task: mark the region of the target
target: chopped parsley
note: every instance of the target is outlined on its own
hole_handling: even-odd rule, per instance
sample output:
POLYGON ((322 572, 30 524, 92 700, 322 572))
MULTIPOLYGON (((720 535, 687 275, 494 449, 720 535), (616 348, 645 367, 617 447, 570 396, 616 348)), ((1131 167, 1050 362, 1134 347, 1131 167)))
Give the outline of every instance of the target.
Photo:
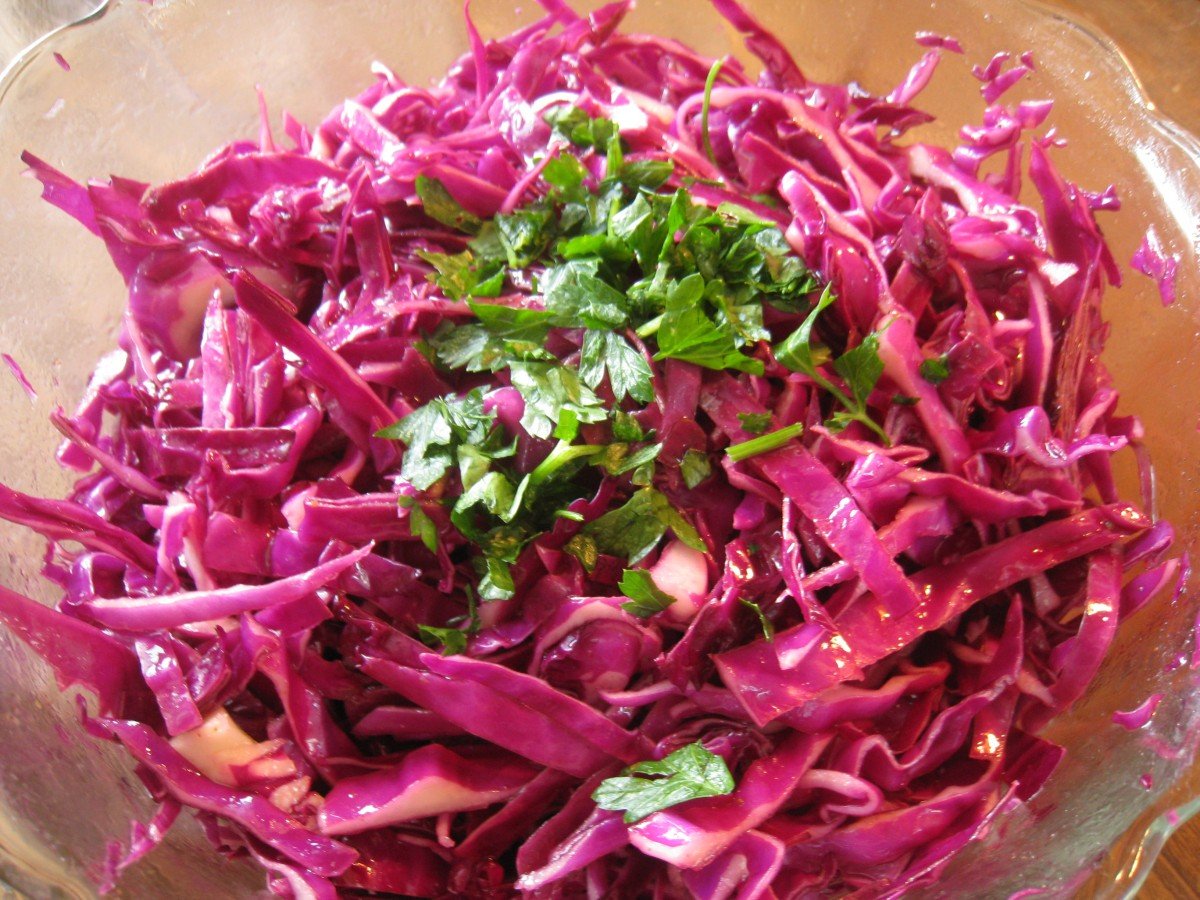
POLYGON ((796 423, 748 440, 730 445, 725 451, 732 461, 739 462, 781 448, 803 433, 804 427, 802 423, 796 423))
POLYGON ((712 467, 707 455, 696 450, 690 449, 685 452, 680 464, 680 472, 686 487, 690 489, 694 489, 710 477, 712 473, 712 467))
POLYGON ((480 218, 464 209, 453 197, 443 183, 435 178, 418 175, 415 181, 415 187, 425 214, 435 220, 456 230, 472 234, 479 233, 483 223, 480 218))
POLYGON ((496 443, 499 435, 493 414, 484 410, 482 390, 477 388, 460 397, 452 395, 435 399, 397 422, 379 431, 377 437, 401 440, 407 445, 400 476, 419 490, 425 490, 441 479, 448 469, 456 464, 458 449, 465 446, 484 448, 494 455, 504 452, 496 443))
POLYGON ((803 373, 838 401, 842 408, 830 417, 826 424, 834 430, 839 430, 854 422, 859 422, 878 435, 887 444, 891 445, 888 435, 870 416, 866 403, 883 372, 884 366, 878 352, 879 338, 877 332, 866 335, 859 344, 832 362, 834 370, 844 381, 849 393, 831 381, 820 369, 828 360, 828 352, 812 346, 812 330, 820 313, 835 301, 831 288, 827 286, 816 304, 799 327, 774 349, 776 361, 792 370, 803 373))
MULTIPOLYGON (((422 350, 451 383, 479 384, 479 374, 496 373, 522 396, 522 431, 554 446, 531 471, 517 464, 517 444, 499 423, 481 386, 437 398, 378 434, 405 443, 400 476, 427 498, 405 498, 410 532, 432 552, 439 551, 438 527, 428 504, 444 505, 453 528, 475 548, 464 557, 476 574, 475 592, 482 601, 507 598, 516 590, 512 567, 528 544, 563 522, 578 523, 562 548, 591 571, 603 555, 634 565, 657 547, 667 532, 702 553, 707 548, 689 517, 660 490, 660 466, 669 466, 690 490, 714 476, 709 453, 693 448, 668 461, 641 413, 658 402, 655 363, 673 359, 714 371, 761 374, 772 360, 807 375, 837 403, 826 424, 837 429, 858 421, 885 437, 868 413, 869 398, 882 373, 877 335, 870 335, 834 361, 812 338, 817 316, 835 300, 828 289, 813 303, 818 284, 776 224, 741 205, 697 203, 683 178, 665 188, 675 174, 669 160, 627 160, 617 126, 572 105, 546 112, 545 120, 562 139, 540 172, 544 195, 521 208, 483 220, 462 207, 442 182, 422 175, 415 188, 427 216, 470 236, 467 248, 451 254, 425 248, 417 254, 429 267, 427 278, 446 298, 467 304, 473 316, 444 321, 422 339, 422 350), (574 511, 607 478, 619 483, 610 509, 585 517, 574 511), (766 323, 805 316, 795 332, 777 345, 766 323), (591 157, 603 157, 603 167, 586 165, 591 157)), ((749 438, 725 451, 734 462, 777 449, 802 434, 800 424, 772 430, 772 415, 751 413, 738 417, 749 438)), ((639 616, 670 602, 640 569, 628 569, 621 587, 639 616)), ((719 63, 710 70, 700 119, 706 152, 713 155, 707 127, 712 90, 721 73, 719 63)), ((421 632, 454 652, 458 637, 421 632)))
POLYGON ((437 526, 421 506, 416 497, 406 495, 402 495, 399 500, 399 506, 408 510, 408 523, 410 532, 415 538, 419 539, 429 552, 436 553, 439 546, 439 542, 437 526))
POLYGON ((623 574, 618 586, 624 596, 630 599, 621 605, 622 609, 639 618, 647 618, 663 611, 670 607, 677 599, 658 588, 647 570, 627 569, 623 574))
POLYGON ((636 763, 624 770, 623 774, 603 780, 591 796, 601 809, 623 811, 625 823, 632 824, 656 812, 690 800, 731 794, 737 786, 724 760, 704 747, 699 741, 674 751, 661 760, 636 763))
POLYGON ((653 550, 669 530, 686 545, 701 552, 708 550, 699 534, 682 513, 673 506, 665 495, 652 487, 647 486, 635 492, 626 503, 605 513, 587 524, 563 548, 576 557, 589 572, 594 568, 600 553, 624 559, 631 565, 641 560, 653 550))
POLYGON ((547 112, 543 118, 554 130, 573 144, 582 147, 605 148, 617 133, 616 125, 609 120, 601 117, 593 117, 583 110, 574 106, 558 106, 547 112))
POLYGON ((444 655, 460 654, 466 651, 468 640, 468 634, 460 629, 454 628, 417 625, 418 635, 426 645, 436 649, 440 649, 444 655))
POLYGON ((770 641, 774 640, 775 632, 774 625, 772 624, 759 604, 745 597, 739 599, 739 604, 750 610, 756 617, 759 623, 761 631, 765 640, 770 641))
POLYGON ((919 373, 923 379, 934 385, 939 384, 950 376, 949 364, 947 355, 943 354, 936 357, 928 358, 922 361, 919 367, 919 373))
POLYGON ((751 434, 762 434, 768 429, 772 421, 772 417, 770 413, 739 413, 737 417, 743 430, 751 434))

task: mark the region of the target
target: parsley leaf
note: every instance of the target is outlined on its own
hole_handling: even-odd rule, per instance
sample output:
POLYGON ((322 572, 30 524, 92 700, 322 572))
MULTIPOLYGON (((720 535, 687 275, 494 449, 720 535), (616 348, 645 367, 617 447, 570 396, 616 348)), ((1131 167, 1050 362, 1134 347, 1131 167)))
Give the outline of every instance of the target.
POLYGON ((495 219, 497 237, 504 250, 509 267, 525 268, 542 255, 553 236, 549 227, 553 213, 549 206, 533 206, 508 214, 498 214, 495 219))
POLYGON ((829 419, 829 425, 836 429, 843 428, 855 421, 862 423, 882 437, 886 444, 891 442, 888 436, 872 419, 867 410, 867 401, 883 372, 884 364, 878 353, 879 339, 877 333, 870 333, 858 345, 834 361, 834 369, 845 380, 852 393, 848 402, 844 396, 839 397, 847 409, 836 413, 829 419))
POLYGON ((621 609, 640 618, 647 618, 667 609, 677 599, 658 588, 648 571, 637 569, 625 569, 618 586, 624 596, 629 597, 629 601, 621 604, 621 609))
POLYGON ((838 430, 857 421, 876 433, 886 443, 891 444, 886 432, 869 416, 866 403, 883 372, 884 365, 878 353, 879 339, 876 333, 868 334, 859 344, 834 361, 833 368, 845 381, 850 391, 849 395, 823 375, 818 368, 824 361, 813 350, 811 342, 812 330, 820 313, 835 300, 828 285, 819 300, 799 327, 775 348, 776 359, 787 368, 806 374, 821 388, 835 397, 844 409, 831 415, 827 425, 838 430))
POLYGON ((634 240, 641 230, 649 228, 653 217, 653 209, 645 196, 639 193, 631 202, 622 207, 611 209, 607 222, 608 234, 624 243, 634 240))
POLYGON ((580 354, 579 374, 584 383, 594 389, 602 382, 606 373, 615 398, 618 402, 629 396, 641 403, 648 404, 654 399, 651 368, 644 357, 622 336, 610 331, 590 330, 585 333, 580 354))
POLYGON ((415 187, 425 213, 432 219, 457 230, 476 235, 483 226, 481 219, 463 208, 453 197, 443 183, 435 178, 418 175, 415 181, 415 187))
POLYGON ((734 298, 729 291, 725 290, 722 282, 716 281, 720 288, 716 293, 719 305, 716 320, 718 325, 730 330, 737 346, 742 347, 762 341, 771 340, 770 332, 764 327, 763 307, 760 301, 742 304, 734 304, 734 298))
POLYGON ((611 444, 607 449, 608 452, 601 457, 599 461, 610 475, 621 475, 638 469, 656 460, 662 448, 662 444, 647 445, 631 454, 627 452, 629 446, 623 443, 611 444))
POLYGON ((759 374, 763 371, 763 363, 739 352, 729 331, 722 329, 704 313, 702 302, 705 286, 704 278, 698 273, 693 273, 677 283, 667 296, 666 309, 656 335, 659 349, 654 358, 658 360, 668 358, 681 359, 709 369, 731 369, 759 374))
POLYGON ((741 597, 739 601, 741 605, 751 610, 756 616, 759 622, 762 633, 765 640, 770 641, 774 640, 775 632, 774 626, 770 621, 763 610, 758 604, 746 597, 741 597))
POLYGON ((572 143, 578 146, 598 149, 607 147, 610 141, 617 132, 617 126, 611 120, 604 118, 594 118, 585 111, 575 106, 557 106, 546 112, 543 118, 553 129, 572 143))
POLYGON ((810 376, 816 374, 820 359, 815 356, 811 343, 812 330, 820 313, 834 302, 835 298, 832 292, 831 286, 827 286, 817 302, 798 328, 774 349, 777 361, 790 370, 800 372, 810 376))
POLYGON ((552 358, 543 348, 553 315, 543 310, 467 301, 480 323, 443 324, 429 341, 443 365, 451 369, 465 369, 470 372, 496 371, 509 365, 512 360, 548 360, 552 358))
POLYGON ((739 204, 723 201, 715 208, 718 214, 732 219, 741 224, 775 227, 775 223, 761 217, 749 209, 739 204))
POLYGON ((485 554, 482 561, 482 573, 477 589, 480 599, 487 601, 507 600, 515 594, 515 586, 510 567, 507 562, 495 556, 485 554))
POLYGON ((865 336, 859 344, 835 360, 833 365, 836 372, 843 377, 849 387, 856 406, 862 408, 876 385, 883 372, 884 365, 878 353, 879 339, 875 332, 865 336))
POLYGON ((681 475, 685 484, 689 489, 693 489, 710 477, 712 472, 711 465, 707 455, 694 449, 689 449, 684 455, 680 463, 681 475))
POLYGON ((469 306, 484 327, 492 334, 513 341, 544 342, 554 315, 546 310, 468 301, 469 306))
POLYGON ((476 540, 482 535, 474 520, 477 507, 500 519, 511 520, 515 512, 514 505, 516 489, 507 476, 498 471, 487 471, 471 483, 458 498, 451 512, 451 520, 455 526, 463 535, 476 540))
POLYGON ((610 262, 628 262, 633 256, 628 243, 609 234, 581 234, 562 240, 557 247, 557 251, 565 260, 597 258, 610 262))
POLYGON ((933 385, 937 385, 949 377, 950 372, 947 354, 943 354, 937 357, 929 358, 922 361, 919 367, 919 373, 921 377, 933 385))
POLYGON ((772 415, 769 413, 738 413, 737 416, 743 430, 751 434, 762 434, 770 425, 772 421, 772 415))
POLYGON ((420 505, 416 497, 409 495, 401 495, 399 499, 399 505, 408 510, 408 523, 411 534, 420 540, 429 552, 436 553, 439 545, 439 538, 437 526, 420 505))
POLYGON ((551 476, 565 474, 563 470, 565 466, 580 459, 594 457, 604 452, 606 448, 601 445, 573 445, 564 440, 560 440, 547 456, 531 471, 527 477, 530 486, 536 488, 548 480, 551 476))
POLYGON ((455 462, 459 445, 485 446, 496 425, 494 415, 483 410, 483 390, 478 388, 462 397, 449 396, 436 399, 376 433, 376 437, 401 440, 406 445, 400 476, 421 491, 437 482, 455 462))
POLYGON ((550 363, 521 361, 512 363, 509 368, 512 386, 520 392, 525 402, 521 425, 532 437, 547 438, 553 434, 564 412, 570 412, 576 424, 602 422, 608 417, 605 405, 593 391, 582 382, 576 370, 566 366, 550 363))
POLYGON ((656 812, 690 800, 731 794, 737 786, 723 758, 706 749, 699 741, 676 750, 660 761, 640 762, 626 769, 624 775, 604 779, 593 793, 592 798, 600 808, 624 812, 623 820, 630 825, 656 812))
POLYGON ((656 189, 669 179, 674 171, 674 163, 669 160, 642 159, 624 163, 619 174, 620 181, 631 188, 645 188, 651 190, 656 189))
POLYGON ((439 286, 448 298, 458 301, 466 297, 493 297, 499 294, 504 282, 504 271, 502 266, 479 263, 470 250, 455 254, 445 254, 417 249, 417 255, 435 268, 436 274, 429 274, 429 280, 439 286))
POLYGON ((596 276, 597 260, 572 260, 547 270, 539 282, 546 309, 554 314, 556 323, 566 327, 584 326, 597 329, 611 329, 623 326, 627 320, 627 301, 625 295, 596 276))
POLYGON ((470 372, 493 371, 508 363, 505 342, 492 336, 485 328, 474 324, 455 325, 446 322, 438 333, 430 337, 429 342, 441 363, 451 369, 465 369, 470 372))
POLYGON ((650 553, 669 529, 686 545, 705 553, 707 548, 695 529, 663 494, 651 487, 646 487, 636 491, 624 505, 610 511, 590 522, 566 544, 565 548, 579 559, 590 572, 601 553, 627 559, 629 564, 634 564, 650 553))
POLYGON ((617 178, 623 165, 623 151, 619 133, 614 129, 606 144, 606 156, 605 179, 607 181, 617 178))
POLYGON ((586 195, 583 185, 588 175, 587 169, 570 153, 560 153, 546 163, 540 176, 551 188, 552 199, 580 202, 586 195))
POLYGON ((647 434, 631 413, 620 410, 614 412, 612 424, 613 437, 618 441, 627 442, 634 442, 643 440, 647 434))
POLYGON ((441 648, 443 655, 461 654, 466 651, 468 640, 467 633, 457 628, 439 627, 423 625, 417 625, 418 635, 425 644, 433 648, 441 648))

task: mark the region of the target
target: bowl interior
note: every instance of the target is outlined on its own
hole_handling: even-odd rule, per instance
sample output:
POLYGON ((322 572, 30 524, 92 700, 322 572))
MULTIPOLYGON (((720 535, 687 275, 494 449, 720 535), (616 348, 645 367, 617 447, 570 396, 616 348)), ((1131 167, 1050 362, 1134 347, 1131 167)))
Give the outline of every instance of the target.
MULTIPOLYGON (((79 179, 119 174, 156 182, 189 171, 219 143, 258 132, 254 85, 260 83, 276 119, 283 108, 309 124, 369 82, 374 59, 418 85, 437 77, 466 46, 459 5, 408 0, 340 0, 335 11, 323 0, 260 0, 253 4, 119 0, 92 22, 62 32, 24 57, 0 88, 0 244, 8 261, 0 275, 0 349, 19 360, 39 394, 32 403, 11 378, 1 377, 0 480, 39 495, 62 495, 68 481, 52 459, 57 436, 45 418, 54 405, 73 406, 93 365, 115 340, 123 287, 99 242, 39 199, 36 183, 21 179, 20 152, 26 148, 79 179), (55 50, 72 64, 67 73, 50 56, 55 50)), ((1056 97, 1052 122, 1071 143, 1057 154, 1065 175, 1094 190, 1116 183, 1125 207, 1101 220, 1118 260, 1126 264, 1149 225, 1181 259, 1177 304, 1164 310, 1152 281, 1134 273, 1105 299, 1113 334, 1107 357, 1126 410, 1142 416, 1157 475, 1156 509, 1177 524, 1184 545, 1194 547, 1200 527, 1200 438, 1194 373, 1200 370, 1200 272, 1193 248, 1200 242, 1200 156, 1194 143, 1147 110, 1126 67, 1112 47, 1051 9, 1021 0, 893 3, 886 0, 846 0, 838 4, 761 0, 747 5, 786 42, 810 76, 858 83, 885 93, 921 54, 912 36, 923 29, 956 35, 967 49, 966 61, 950 54, 921 103, 939 117, 920 137, 951 143, 960 124, 979 121, 983 106, 968 67, 1000 50, 1034 50, 1039 69, 1017 89, 1023 97, 1056 97)), ((1194 582, 1178 597, 1161 599, 1128 624, 1091 694, 1051 729, 1069 748, 1068 760, 1029 810, 1005 820, 957 863, 950 877, 970 876, 976 897, 1004 897, 1024 887, 1059 888, 1104 859, 1097 893, 1117 894, 1135 882, 1142 868, 1128 864, 1153 817, 1188 797, 1184 778, 1200 711, 1190 667, 1175 664, 1192 649, 1191 627, 1200 601, 1194 582), (1132 708, 1157 689, 1170 692, 1149 728, 1134 734, 1111 723, 1112 710, 1132 708)), ((103 855, 106 841, 125 835, 130 814, 145 816, 150 808, 122 756, 78 735, 75 705, 22 646, 0 635, 0 821, 1 875, 33 897, 93 895, 86 874, 103 855)), ((262 879, 213 855, 192 827, 183 826, 159 850, 128 872, 115 896, 217 897, 250 895, 262 879)), ((737 38, 705 3, 641 2, 628 27, 671 35, 710 53, 745 54, 737 38)), ((17 529, 3 525, 0 581, 45 601, 56 599, 38 577, 42 543, 17 529)), ((476 0, 471 9, 484 35, 500 35, 537 14, 532 0, 519 13, 503 0, 476 0)), ((950 880, 930 896, 961 896, 950 880)))

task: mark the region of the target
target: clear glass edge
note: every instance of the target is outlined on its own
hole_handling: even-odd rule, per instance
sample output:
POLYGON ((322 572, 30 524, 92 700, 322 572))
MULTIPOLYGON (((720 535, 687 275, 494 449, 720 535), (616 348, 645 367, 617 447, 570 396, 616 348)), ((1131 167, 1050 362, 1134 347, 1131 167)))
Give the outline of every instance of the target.
MULTIPOLYGON (((1117 900, 1132 900, 1142 888, 1170 837, 1200 812, 1200 764, 1194 759, 1171 786, 1145 814, 1135 824, 1111 847, 1106 860, 1119 853, 1123 858, 1110 893, 1102 892, 1096 896, 1117 900), (1139 840, 1133 840, 1139 827, 1143 829, 1139 840)), ((1018 0, 1019 4, 1039 15, 1053 19, 1064 27, 1072 29, 1094 44, 1100 53, 1118 61, 1122 79, 1121 89, 1132 101, 1131 110, 1155 129, 1159 136, 1172 144, 1183 154, 1194 169, 1200 172, 1200 138, 1157 110, 1135 67, 1118 42, 1098 27, 1064 12, 1045 0, 1018 0)), ((1094 871, 1105 863, 1103 859, 1095 864, 1094 871)))
MULTIPOLYGON (((38 846, 35 838, 15 822, 0 820, 0 900, 25 900, 27 894, 9 882, 34 883, 47 889, 57 896, 85 899, 80 885, 69 883, 61 873, 54 870, 54 861, 46 848, 38 846)), ((53 47, 64 33, 84 27, 104 17, 120 0, 100 0, 95 9, 75 19, 63 23, 29 44, 6 63, 0 73, 0 104, 4 103, 23 72, 45 52, 53 52, 53 47)))
POLYGON ((0 102, 3 102, 16 80, 31 62, 36 59, 43 50, 50 49, 50 45, 65 32, 84 26, 100 19, 120 0, 97 0, 96 8, 84 15, 64 23, 48 32, 28 45, 4 65, 0 72, 0 102))
MULTIPOLYGON (((1125 858, 1117 878, 1125 884, 1113 884, 1120 893, 1110 894, 1111 900, 1132 900, 1143 886, 1162 850, 1171 836, 1200 812, 1200 783, 1190 786, 1197 778, 1197 763, 1193 762, 1154 806, 1161 812, 1145 814, 1153 817, 1142 833, 1141 840, 1124 847, 1124 836, 1112 847, 1112 853, 1122 852, 1125 858)), ((1158 112, 1135 68, 1118 42, 1093 24, 1081 20, 1042 0, 1016 0, 1018 4, 1038 15, 1050 18, 1076 31, 1093 43, 1101 53, 1117 60, 1122 74, 1122 90, 1134 101, 1130 109, 1151 126, 1160 137, 1174 145, 1200 173, 1200 138, 1182 127, 1170 117, 1158 112)), ((65 33, 97 22, 124 0, 101 0, 96 9, 86 15, 57 27, 26 47, 0 70, 0 104, 4 103, 11 89, 28 65, 46 51, 53 52, 53 44, 65 33)), ((37 878, 50 886, 70 889, 43 867, 46 857, 29 846, 29 840, 19 839, 26 849, 24 853, 0 839, 0 869, 15 867, 23 876, 37 878), (29 856, 42 856, 41 866, 29 856)), ((25 895, 0 879, 0 900, 17 899, 25 895)), ((1130 837, 1136 830, 1136 825, 1129 832, 1130 837)))

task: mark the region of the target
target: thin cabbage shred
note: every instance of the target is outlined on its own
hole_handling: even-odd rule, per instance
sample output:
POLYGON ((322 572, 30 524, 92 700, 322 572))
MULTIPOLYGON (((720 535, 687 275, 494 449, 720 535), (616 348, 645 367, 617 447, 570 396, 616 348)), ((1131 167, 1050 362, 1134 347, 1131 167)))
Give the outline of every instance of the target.
MULTIPOLYGON (((129 290, 119 347, 101 362, 75 414, 56 413, 61 463, 82 473, 69 499, 43 500, 0 486, 0 515, 48 538, 45 575, 62 593, 57 612, 0 588, 0 618, 54 667, 61 684, 86 687, 99 701, 88 732, 126 747, 162 811, 107 854, 103 886, 160 842, 182 808, 191 809, 219 851, 257 861, 277 895, 319 898, 360 891, 416 897, 576 896, 651 897, 895 896, 934 881, 953 855, 1039 791, 1064 754, 1037 732, 1087 690, 1121 622, 1185 577, 1170 530, 1118 496, 1112 455, 1141 441, 1137 419, 1115 416, 1116 393, 1101 361, 1100 296, 1120 275, 1093 216, 1117 198, 1084 192, 1057 173, 1054 137, 1038 134, 1051 103, 1000 99, 1035 66, 1002 53, 975 70, 988 106, 949 150, 905 135, 931 118, 912 104, 956 39, 922 32, 926 52, 899 86, 884 95, 810 81, 776 38, 732 0, 713 0, 764 66, 755 79, 734 59, 711 60, 674 41, 618 30, 630 3, 613 3, 586 17, 548 0, 544 18, 505 38, 485 40, 470 26, 471 50, 430 90, 407 84, 380 64, 370 85, 311 130, 285 114, 286 149, 264 121, 260 140, 225 145, 192 174, 157 188, 124 178, 81 185, 30 153, 23 157, 51 201, 104 241, 129 290), (1043 212, 1017 201, 1027 177, 1043 212)), ((1171 295, 1170 263, 1151 234, 1136 261, 1171 295)), ((1153 713, 1154 699, 1115 720, 1135 728, 1153 713)))

